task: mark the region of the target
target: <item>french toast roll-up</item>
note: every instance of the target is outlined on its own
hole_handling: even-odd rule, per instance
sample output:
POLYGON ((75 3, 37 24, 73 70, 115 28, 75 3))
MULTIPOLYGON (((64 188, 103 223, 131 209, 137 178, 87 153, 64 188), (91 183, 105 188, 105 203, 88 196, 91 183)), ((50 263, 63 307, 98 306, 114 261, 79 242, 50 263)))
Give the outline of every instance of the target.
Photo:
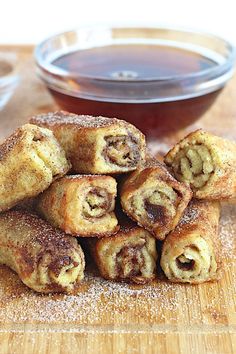
POLYGON ((44 192, 38 197, 37 204, 37 208, 40 214, 54 226, 60 228, 66 232, 75 236, 78 235, 86 237, 97 236, 95 237, 109 236, 118 230, 118 222, 114 212, 115 204, 115 199, 117 192, 117 184, 115 179, 109 176, 103 175, 73 175, 71 176, 65 176, 55 182, 44 192))
POLYGON ((63 232, 54 228, 45 221, 33 214, 21 211, 11 210, 0 214, 0 263, 9 267, 17 273, 22 282, 30 288, 38 292, 45 293, 58 292, 71 293, 75 293, 80 283, 84 276, 84 269, 85 265, 83 252, 76 239, 67 235, 63 232))
POLYGON ((133 222, 124 216, 125 217, 119 218, 120 229, 117 234, 107 238, 94 238, 84 239, 85 245, 89 250, 97 266, 102 277, 109 280, 125 281, 133 283, 142 284, 152 281, 155 277, 157 257, 156 242, 154 237, 146 230, 138 226, 133 222))
POLYGON ((220 207, 217 201, 208 201, 192 200, 189 205, 176 229, 167 236, 163 244, 161 259, 161 266, 166 276, 170 281, 175 282, 191 283, 195 284, 216 279, 219 262, 219 249, 218 228, 220 213, 220 207))
POLYGON ((31 118, 31 123, 51 129, 65 150, 72 164, 74 173, 103 174, 117 174, 131 171, 136 169, 137 165, 145 158, 146 146, 144 135, 135 127, 131 124, 115 118, 97 117, 73 114, 62 111, 44 114, 31 118))
POLYGON ((171 176, 166 167, 158 161, 153 159, 150 159, 136 170, 123 179, 120 190, 121 205, 124 212, 139 224, 153 234, 158 240, 163 240, 168 233, 175 228, 190 200, 192 195, 190 188, 186 184, 178 182, 175 178, 171 176))
POLYGON ((167 154, 164 160, 167 165, 171 167, 175 176, 179 181, 183 181, 189 184, 193 191, 195 199, 207 199, 216 200, 234 198, 236 197, 236 143, 213 135, 202 130, 197 130, 187 136, 173 147, 167 154))
POLYGON ((41 192, 48 188, 52 181, 61 176, 67 173, 71 166, 67 160, 64 151, 50 130, 30 124, 25 124, 14 132, 10 137, 6 139, 0 147, 0 212, 9 209, 25 199, 36 196, 41 192))

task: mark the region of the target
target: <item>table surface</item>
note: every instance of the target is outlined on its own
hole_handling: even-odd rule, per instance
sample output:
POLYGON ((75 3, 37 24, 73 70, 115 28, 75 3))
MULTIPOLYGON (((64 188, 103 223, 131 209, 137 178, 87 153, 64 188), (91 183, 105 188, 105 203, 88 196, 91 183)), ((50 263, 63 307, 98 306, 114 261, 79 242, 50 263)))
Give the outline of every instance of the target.
MULTIPOLYGON (((87 276, 88 283, 77 297, 53 297, 39 296, 29 291, 21 284, 14 273, 4 267, 0 267, 0 353, 83 353, 206 353, 233 353, 236 336, 235 257, 236 205, 223 206, 223 216, 221 230, 221 237, 223 261, 220 281, 194 286, 170 284, 165 281, 156 282, 142 289, 125 285, 111 284, 96 277, 87 276)), ((21 78, 21 82, 9 104, 0 113, 0 140, 7 136, 17 127, 28 120, 31 115, 54 110, 57 108, 48 92, 36 76, 32 55, 32 46, 1 46, 0 51, 17 52, 19 61, 18 68, 21 78)), ((152 149, 159 152, 165 151, 171 143, 184 136, 186 132, 201 127, 221 136, 236 140, 236 75, 223 91, 214 105, 194 126, 158 141, 152 149)))

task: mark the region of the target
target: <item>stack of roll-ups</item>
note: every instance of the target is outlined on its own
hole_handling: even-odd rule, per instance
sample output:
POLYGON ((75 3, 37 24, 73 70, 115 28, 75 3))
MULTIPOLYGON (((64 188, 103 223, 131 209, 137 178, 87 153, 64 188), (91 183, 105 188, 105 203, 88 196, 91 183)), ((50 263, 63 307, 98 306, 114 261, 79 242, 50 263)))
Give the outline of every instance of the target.
POLYGON ((178 282, 198 283, 216 279, 219 266, 218 228, 220 213, 219 200, 229 198, 234 198, 236 194, 236 144, 202 131, 194 132, 177 144, 166 156, 163 163, 147 156, 145 138, 139 130, 127 122, 113 118, 80 116, 64 112, 56 112, 32 117, 30 123, 22 126, 0 146, 0 263, 8 266, 15 271, 26 285, 36 291, 45 293, 56 292, 75 293, 84 277, 85 259, 80 243, 83 239, 84 250, 88 250, 102 277, 106 279, 144 284, 150 282, 157 277, 157 262, 162 269, 169 281, 178 282), (162 245, 161 250, 157 250, 156 243, 158 239, 162 245))

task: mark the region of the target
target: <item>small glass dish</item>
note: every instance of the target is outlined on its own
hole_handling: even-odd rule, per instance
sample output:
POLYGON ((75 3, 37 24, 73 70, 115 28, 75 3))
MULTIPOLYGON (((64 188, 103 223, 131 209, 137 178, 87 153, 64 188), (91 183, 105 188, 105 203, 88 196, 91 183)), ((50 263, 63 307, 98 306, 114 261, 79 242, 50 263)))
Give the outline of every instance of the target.
POLYGON ((125 27, 125 28, 89 27, 59 34, 44 41, 36 47, 35 54, 39 75, 55 99, 63 109, 80 114, 101 115, 125 119, 138 127, 149 137, 166 134, 180 129, 193 123, 210 107, 226 83, 232 77, 235 58, 235 49, 230 43, 216 36, 195 31, 162 27, 154 28, 125 27))
POLYGON ((17 58, 16 54, 12 53, 4 52, 0 52, 0 109, 1 111, 8 102, 12 96, 19 82, 19 77, 16 72, 16 64, 17 58))

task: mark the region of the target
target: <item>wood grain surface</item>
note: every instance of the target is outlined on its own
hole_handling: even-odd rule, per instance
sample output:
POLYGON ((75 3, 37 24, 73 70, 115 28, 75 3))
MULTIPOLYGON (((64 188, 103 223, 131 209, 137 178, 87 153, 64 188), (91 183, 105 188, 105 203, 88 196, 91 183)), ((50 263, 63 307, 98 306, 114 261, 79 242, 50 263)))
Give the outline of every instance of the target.
MULTIPOLYGON (((105 282, 100 282, 97 276, 95 281, 89 277, 88 286, 83 288, 77 299, 40 296, 28 290, 19 281, 14 273, 4 267, 0 267, 0 354, 24 353, 72 353, 159 353, 163 354, 170 353, 210 353, 229 354, 234 353, 236 342, 235 243, 236 221, 236 205, 223 205, 223 225, 221 229, 222 257, 221 279, 217 282, 194 286, 170 284, 165 281, 155 282, 142 291, 123 285, 109 285, 105 282)), ((18 63, 17 68, 21 77, 21 82, 9 104, 0 113, 0 141, 17 127, 28 120, 31 115, 53 110, 57 108, 48 92, 36 76, 32 53, 33 47, 18 46, 6 47, 1 46, 0 52, 14 52, 18 54, 18 63)), ((194 126, 151 144, 151 149, 155 152, 164 153, 174 141, 184 136, 186 132, 201 127, 227 138, 236 140, 236 75, 223 91, 213 106, 194 126)))

